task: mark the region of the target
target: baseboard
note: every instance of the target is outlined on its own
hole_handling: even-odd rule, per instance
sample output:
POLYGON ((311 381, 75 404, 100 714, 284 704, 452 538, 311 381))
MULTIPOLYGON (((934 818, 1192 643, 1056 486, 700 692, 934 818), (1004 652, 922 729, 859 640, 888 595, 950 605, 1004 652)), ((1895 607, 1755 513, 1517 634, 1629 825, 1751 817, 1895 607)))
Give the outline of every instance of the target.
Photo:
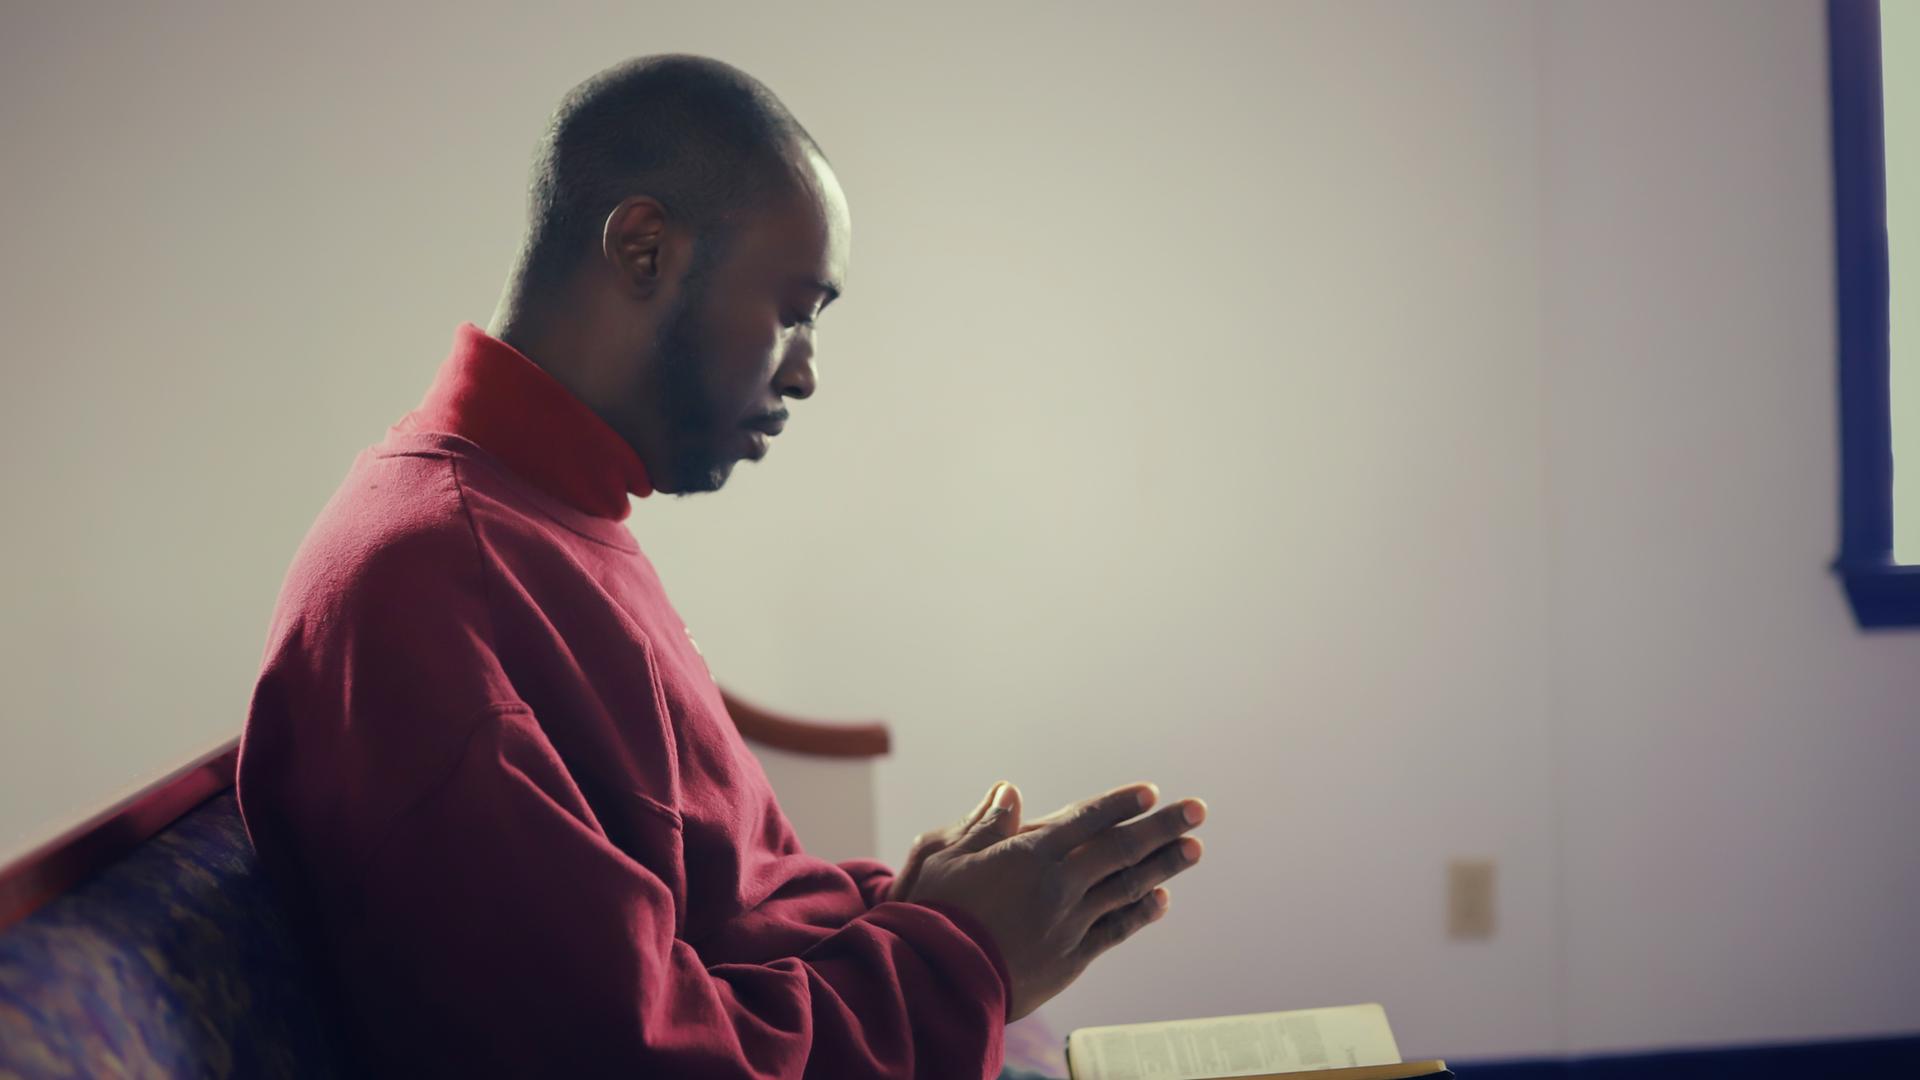
POLYGON ((1715 1080, 1805 1080, 1810 1077, 1879 1077, 1920 1076, 1920 1034, 1900 1037, 1662 1052, 1595 1055, 1552 1060, 1469 1062, 1448 1062, 1461 1080, 1715 1080))

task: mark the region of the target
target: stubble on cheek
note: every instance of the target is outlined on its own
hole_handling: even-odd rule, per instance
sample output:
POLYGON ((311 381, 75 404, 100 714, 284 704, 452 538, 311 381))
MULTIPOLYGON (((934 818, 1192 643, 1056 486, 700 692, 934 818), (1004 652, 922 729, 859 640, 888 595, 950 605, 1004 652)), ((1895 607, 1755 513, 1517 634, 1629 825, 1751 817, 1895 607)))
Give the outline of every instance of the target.
POLYGON ((670 468, 675 489, 683 493, 718 490, 730 474, 732 462, 721 458, 721 419, 705 380, 709 372, 709 351, 701 337, 695 313, 685 306, 676 312, 658 340, 659 369, 656 390, 661 406, 660 414, 669 436, 667 441, 672 458, 670 468))

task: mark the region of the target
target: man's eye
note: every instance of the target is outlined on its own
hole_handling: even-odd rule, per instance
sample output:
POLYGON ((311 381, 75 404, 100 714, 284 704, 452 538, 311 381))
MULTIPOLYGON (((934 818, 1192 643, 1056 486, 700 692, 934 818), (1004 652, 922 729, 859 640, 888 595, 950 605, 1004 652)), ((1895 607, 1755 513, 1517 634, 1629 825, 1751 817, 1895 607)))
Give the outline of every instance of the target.
POLYGON ((782 320, 781 326, 790 328, 797 325, 802 325, 811 326, 815 323, 813 319, 805 316, 789 316, 782 320))

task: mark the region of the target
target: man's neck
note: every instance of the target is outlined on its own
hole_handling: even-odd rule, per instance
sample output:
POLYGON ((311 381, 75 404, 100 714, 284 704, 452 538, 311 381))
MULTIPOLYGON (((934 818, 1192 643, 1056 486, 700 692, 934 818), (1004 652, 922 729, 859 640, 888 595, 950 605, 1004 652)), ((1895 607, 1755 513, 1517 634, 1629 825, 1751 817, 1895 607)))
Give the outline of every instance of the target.
POLYGON ((519 274, 517 270, 503 291, 489 322, 485 328, 488 334, 513 346, 553 375, 551 361, 542 354, 553 355, 550 350, 544 347, 546 335, 543 331, 543 321, 534 306, 528 303, 523 296, 519 274))
POLYGON ((642 417, 611 415, 596 402, 631 400, 632 392, 626 383, 633 375, 618 370, 617 354, 606 354, 610 341, 597 327, 604 324, 587 313, 529 300, 521 289, 518 275, 509 282, 485 331, 519 351, 619 432, 647 429, 648 421, 642 417))
POLYGON ((509 284, 486 328, 488 334, 514 347, 577 397, 590 405, 599 398, 593 392, 592 358, 584 341, 574 340, 585 320, 565 316, 548 306, 531 303, 522 295, 517 279, 509 284))

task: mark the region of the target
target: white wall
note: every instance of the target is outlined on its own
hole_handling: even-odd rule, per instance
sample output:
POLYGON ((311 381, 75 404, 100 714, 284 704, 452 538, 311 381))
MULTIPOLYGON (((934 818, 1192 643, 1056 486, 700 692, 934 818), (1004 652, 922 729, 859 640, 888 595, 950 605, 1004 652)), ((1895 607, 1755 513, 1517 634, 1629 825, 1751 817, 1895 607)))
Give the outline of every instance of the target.
POLYGON ((11 9, 0 18, 0 294, 10 338, 0 477, 9 506, 1 632, 13 712, 0 728, 0 852, 15 850, 238 728, 280 573, 351 456, 417 399, 463 318, 484 324, 519 239, 527 152, 561 91, 627 54, 684 48, 739 63, 778 91, 833 156, 855 217, 849 292, 822 324, 822 385, 770 457, 711 498, 644 500, 631 522, 719 672, 747 696, 815 715, 890 718, 898 749, 879 774, 883 856, 1013 778, 1036 811, 1138 777, 1210 800, 1206 863, 1174 885, 1174 910, 1047 1008, 1058 1026, 1381 999, 1409 1051, 1459 1057, 1920 1029, 1919 954, 1903 922, 1920 870, 1899 826, 1917 815, 1914 638, 1857 635, 1824 565, 1834 533, 1831 269, 1820 4, 1788 3, 989 5, 949 11, 841 5, 798 20, 786 6, 273 12, 215 6, 11 9), (1455 853, 1500 860, 1500 931, 1490 943, 1443 940, 1442 864, 1455 853))
POLYGON ((1920 641, 1912 635, 1860 635, 1826 565, 1837 546, 1833 267, 1823 4, 1637 2, 1552 5, 1543 32, 1548 429, 1553 525, 1553 648, 1564 817, 1566 1001, 1570 1041, 1579 1048, 1766 1041, 1920 1029, 1920 945, 1910 919, 1919 890, 1920 641))
POLYGON ((1247 6, 1201 16, 1144 4, 1119 15, 1056 7, 942 27, 939 51, 913 50, 871 73, 884 95, 851 80, 796 109, 860 129, 820 130, 854 204, 854 250, 848 297, 823 324, 821 394, 801 406, 777 453, 718 498, 642 505, 635 524, 716 666, 758 696, 821 715, 889 716, 898 728, 897 762, 880 776, 883 851, 897 859, 915 832, 966 812, 996 778, 1015 780, 1038 812, 1137 777, 1210 800, 1207 862, 1175 887, 1169 920, 1105 960, 1049 1010, 1061 1027, 1382 998, 1410 1047, 1520 1052, 1554 1046, 1551 827, 1545 706, 1543 491, 1540 446, 1533 26, 1523 6, 1247 6), (1480 947, 1442 938, 1441 866, 1459 851, 1499 856, 1509 901, 1501 937, 1480 947))

